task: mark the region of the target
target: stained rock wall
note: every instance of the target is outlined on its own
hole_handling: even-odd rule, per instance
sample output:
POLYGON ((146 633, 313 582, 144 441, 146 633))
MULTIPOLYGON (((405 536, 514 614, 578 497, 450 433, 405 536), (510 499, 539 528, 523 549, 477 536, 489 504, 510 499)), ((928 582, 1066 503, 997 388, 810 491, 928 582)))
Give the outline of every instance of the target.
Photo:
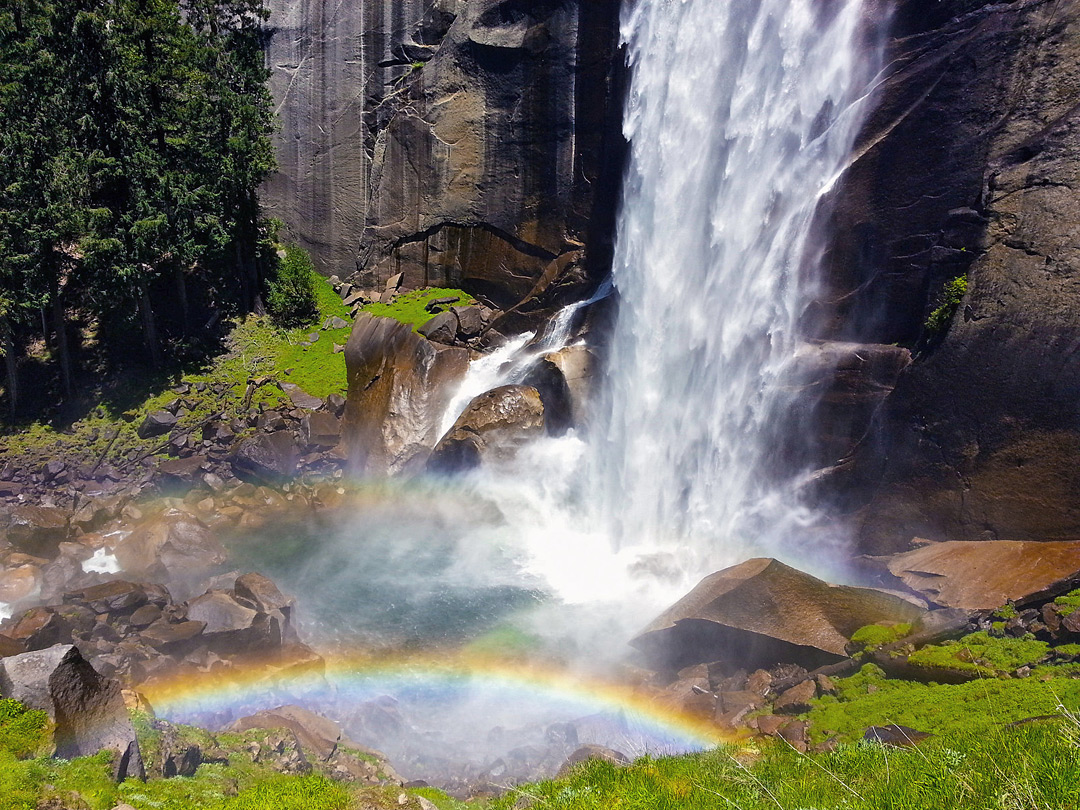
POLYGON ((1073 0, 992 3, 952 0, 906 0, 896 5, 885 69, 875 97, 876 108, 862 134, 854 162, 827 212, 835 238, 828 256, 829 288, 809 313, 808 328, 817 338, 909 346, 915 356, 878 412, 875 425, 833 481, 832 500, 855 524, 861 548, 881 552, 903 549, 914 535, 936 539, 1058 540, 1080 535, 1080 361, 1080 206, 1075 190, 1080 180, 1080 5, 1073 0), (968 290, 945 334, 930 334, 924 326, 929 312, 940 303, 943 282, 967 273, 968 290))
POLYGON ((371 287, 402 271, 406 286, 445 284, 462 286, 508 309, 529 298, 525 311, 576 293, 606 272, 621 162, 621 60, 618 56, 618 0, 402 0, 341 3, 312 0, 271 0, 268 55, 281 126, 276 139, 280 170, 267 184, 263 199, 294 236, 313 251, 320 270, 346 278, 358 272, 361 285, 371 287))

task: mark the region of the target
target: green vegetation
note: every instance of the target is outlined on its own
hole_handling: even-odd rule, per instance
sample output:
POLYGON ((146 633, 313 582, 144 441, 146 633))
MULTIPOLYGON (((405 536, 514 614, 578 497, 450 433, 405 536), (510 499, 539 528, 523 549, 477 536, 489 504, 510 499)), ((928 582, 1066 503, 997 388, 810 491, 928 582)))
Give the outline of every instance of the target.
POLYGON ((878 666, 866 665, 856 675, 836 681, 838 695, 820 697, 807 717, 811 721, 812 735, 819 741, 835 735, 847 741, 858 739, 868 726, 895 723, 945 736, 984 733, 1003 724, 1038 716, 1056 714, 1061 703, 1075 710, 1080 704, 1080 681, 1065 677, 1043 681, 1037 677, 1021 679, 983 679, 961 684, 924 684, 886 678, 878 666))
MULTIPOLYGON (((205 750, 228 750, 228 764, 203 763, 192 778, 160 779, 165 735, 147 715, 136 713, 133 718, 150 779, 146 782, 130 780, 118 785, 111 780, 111 757, 109 753, 68 761, 41 756, 49 741, 48 723, 43 712, 30 711, 16 701, 2 700, 0 704, 0 806, 5 810, 39 810, 46 807, 78 808, 82 810, 109 810, 121 802, 140 810, 398 810, 418 810, 419 802, 411 793, 394 787, 363 787, 337 783, 318 773, 296 776, 279 775, 266 765, 255 761, 250 751, 259 749, 260 731, 212 735, 195 727, 172 726, 173 750, 182 750, 193 743, 205 750)), ((443 810, 459 810, 462 806, 435 790, 423 792, 443 810)))
POLYGON ((934 335, 941 333, 946 329, 953 317, 968 288, 968 279, 966 274, 947 281, 943 286, 941 294, 941 302, 929 315, 924 325, 927 333, 934 335))
MULTIPOLYGON (((14 456, 36 453, 45 457, 100 458, 103 463, 118 464, 132 453, 148 453, 162 443, 160 439, 142 440, 135 433, 144 415, 178 398, 170 388, 182 382, 192 387, 183 398, 192 405, 180 425, 193 428, 215 414, 224 413, 227 419, 241 414, 249 377, 267 377, 296 384, 314 396, 325 397, 332 393, 344 394, 347 385, 344 355, 334 347, 345 345, 351 326, 322 331, 321 325, 334 316, 348 320, 349 312, 326 279, 318 276, 313 279, 318 327, 283 329, 275 326, 267 316, 249 316, 238 321, 226 340, 224 352, 187 374, 155 378, 148 394, 144 389, 116 392, 85 417, 60 429, 45 422, 34 422, 3 439, 3 447, 14 456), (308 346, 310 332, 317 331, 319 339, 308 346), (214 386, 225 385, 225 395, 215 394, 214 386)), ((286 397, 279 387, 270 383, 254 390, 251 406, 280 404, 286 397)))
POLYGON ((49 721, 46 713, 38 710, 30 710, 17 701, 10 699, 0 699, 0 749, 6 750, 16 757, 23 758, 38 753, 43 753, 49 742, 49 721))
POLYGON ((1068 808, 1080 801, 1080 783, 1074 778, 1080 767, 1080 749, 1075 742, 1075 726, 1061 723, 1035 723, 990 734, 963 733, 953 737, 933 739, 913 749, 890 749, 875 743, 842 744, 832 753, 807 756, 779 743, 766 745, 758 752, 724 748, 695 755, 657 759, 645 758, 623 768, 598 760, 582 764, 566 779, 522 787, 492 804, 493 810, 508 810, 525 805, 536 810, 734 810, 823 810, 842 807, 854 810, 960 810, 967 808, 1068 808), (515 805, 523 796, 528 804, 515 805))
POLYGON ((855 632, 851 638, 852 644, 859 649, 863 650, 890 644, 910 634, 912 630, 912 625, 908 623, 897 623, 895 624, 877 624, 864 626, 855 632))
POLYGON ((81 377, 96 378, 100 369, 84 367, 92 360, 138 354, 151 366, 162 367, 166 357, 197 353, 214 318, 255 309, 267 267, 259 248, 261 227, 256 189, 274 165, 270 139, 272 112, 262 45, 267 10, 260 0, 19 0, 0 7, 0 240, 0 351, 5 357, 5 393, 14 412, 24 394, 37 393, 41 375, 35 365, 49 359, 63 399, 74 400, 81 377), (34 379, 20 386, 24 365, 35 368, 34 379))
POLYGON ((300 327, 311 323, 317 314, 317 306, 314 283, 316 274, 314 266, 307 252, 295 244, 289 244, 284 248, 285 255, 278 265, 274 277, 269 281, 266 305, 272 319, 277 325, 288 328, 300 327))
POLYGON ((391 318, 412 326, 415 330, 435 316, 424 308, 428 302, 441 298, 460 298, 454 305, 468 305, 476 303, 474 298, 461 290, 446 288, 429 288, 410 292, 400 296, 391 303, 371 303, 362 308, 373 315, 391 318))
POLYGON ((1054 604, 1063 608, 1067 608, 1080 609, 1080 588, 1055 599, 1054 604))
POLYGON ((984 677, 994 677, 1000 674, 1008 674, 1021 667, 1033 665, 1045 657, 1050 648, 1047 643, 1030 638, 997 638, 981 631, 969 635, 958 641, 945 642, 940 645, 929 645, 911 654, 908 659, 911 664, 927 667, 940 667, 976 673, 984 677))

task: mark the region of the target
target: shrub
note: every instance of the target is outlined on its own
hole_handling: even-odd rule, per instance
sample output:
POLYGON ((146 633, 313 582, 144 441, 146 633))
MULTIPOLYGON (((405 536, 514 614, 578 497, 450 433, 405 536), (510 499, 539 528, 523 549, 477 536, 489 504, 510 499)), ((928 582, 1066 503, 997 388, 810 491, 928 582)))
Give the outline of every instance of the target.
POLYGON ((268 311, 274 322, 280 326, 290 328, 302 326, 314 321, 318 313, 314 282, 315 269, 310 257, 305 250, 294 244, 285 247, 285 256, 278 264, 274 278, 269 282, 266 303, 268 311))
POLYGON ((925 328, 928 333, 935 335, 945 330, 951 321, 960 303, 967 291, 968 279, 965 274, 945 282, 942 289, 942 300, 940 305, 931 312, 926 321, 925 328))

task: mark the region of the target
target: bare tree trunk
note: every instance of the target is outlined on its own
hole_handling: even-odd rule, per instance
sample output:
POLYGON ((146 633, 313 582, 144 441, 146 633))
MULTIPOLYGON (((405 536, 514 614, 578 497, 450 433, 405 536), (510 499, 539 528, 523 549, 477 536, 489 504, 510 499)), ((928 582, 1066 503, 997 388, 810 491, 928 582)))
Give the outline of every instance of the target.
POLYGON ((189 306, 185 274, 181 265, 177 263, 174 274, 177 296, 180 305, 182 318, 182 330, 185 337, 189 335, 190 330, 189 311, 189 306))
POLYGON ((17 413, 19 401, 19 384, 17 370, 17 361, 14 338, 9 320, 5 317, 0 317, 0 338, 3 348, 7 379, 7 389, 10 407, 13 416, 17 413))
POLYGON ((139 292, 138 305, 139 313, 143 326, 144 335, 149 351, 152 366, 156 369, 162 366, 161 351, 156 326, 156 322, 149 293, 146 288, 141 288, 139 292))
POLYGON ((59 282, 54 274, 51 292, 51 306, 52 324, 58 357, 60 362, 62 388, 66 399, 70 400, 73 396, 72 363, 66 325, 66 315, 60 295, 59 282))

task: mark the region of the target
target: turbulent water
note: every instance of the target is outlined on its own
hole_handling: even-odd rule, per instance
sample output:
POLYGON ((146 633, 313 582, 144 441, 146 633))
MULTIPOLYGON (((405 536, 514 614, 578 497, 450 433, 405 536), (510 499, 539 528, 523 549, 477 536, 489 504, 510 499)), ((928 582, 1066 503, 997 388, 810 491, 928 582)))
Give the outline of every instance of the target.
POLYGON ((801 529, 815 519, 799 505, 793 486, 801 470, 775 474, 777 422, 789 412, 791 386, 784 383, 798 344, 797 322, 814 286, 817 242, 811 228, 815 207, 843 170, 860 118, 860 98, 877 56, 862 37, 862 0, 687 0, 655 2, 640 0, 624 9, 624 29, 633 75, 624 128, 632 149, 619 224, 614 279, 621 306, 608 368, 606 420, 594 438, 592 484, 601 515, 617 545, 649 545, 680 550, 684 565, 698 575, 757 553, 794 557, 801 529))

